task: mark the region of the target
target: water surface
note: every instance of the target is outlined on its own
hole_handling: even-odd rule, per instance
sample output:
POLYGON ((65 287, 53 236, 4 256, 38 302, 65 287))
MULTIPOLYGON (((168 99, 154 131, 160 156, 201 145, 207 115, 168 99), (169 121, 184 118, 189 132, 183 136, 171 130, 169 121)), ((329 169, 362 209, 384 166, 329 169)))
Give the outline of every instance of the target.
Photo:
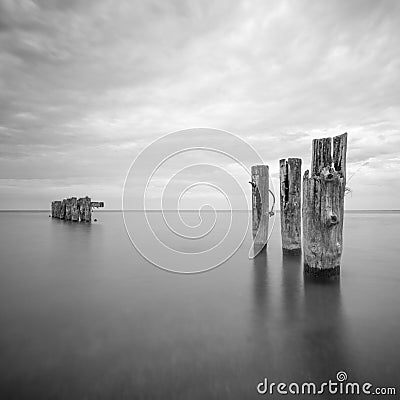
POLYGON ((258 398, 255 385, 264 377, 277 382, 323 381, 334 378, 339 370, 346 371, 352 381, 369 381, 378 386, 397 386, 400 366, 400 278, 398 238, 400 215, 396 213, 346 213, 341 279, 330 283, 316 282, 303 277, 301 258, 281 255, 279 223, 275 227, 267 250, 252 261, 248 259, 249 236, 231 259, 220 267, 207 273, 191 276, 168 273, 154 267, 136 252, 126 234, 120 213, 97 213, 98 222, 90 224, 73 223, 48 218, 48 213, 10 212, 0 214, 0 397, 6 399, 236 399, 258 398))

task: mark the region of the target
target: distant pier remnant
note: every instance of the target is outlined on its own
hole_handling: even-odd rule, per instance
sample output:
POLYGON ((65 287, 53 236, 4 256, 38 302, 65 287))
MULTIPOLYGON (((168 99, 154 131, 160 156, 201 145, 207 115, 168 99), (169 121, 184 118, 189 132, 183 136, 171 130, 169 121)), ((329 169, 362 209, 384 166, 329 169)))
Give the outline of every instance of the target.
POLYGON ((266 165, 256 165, 251 167, 251 175, 252 195, 252 230, 254 243, 256 246, 263 247, 266 245, 268 238, 269 210, 269 167, 266 165))
POLYGON ((299 158, 289 158, 288 160, 284 159, 280 159, 280 209, 282 248, 284 253, 289 254, 301 254, 301 168, 302 160, 299 158))
POLYGON ((305 272, 318 276, 338 276, 340 272, 340 264, 343 241, 342 237, 344 213, 344 199, 346 183, 346 167, 347 133, 332 138, 314 139, 312 145, 312 156, 311 171, 306 171, 303 178, 303 206, 302 210, 303 220, 303 251, 305 272))
POLYGON ((68 198, 61 201, 53 201, 51 204, 51 214, 53 218, 68 220, 78 222, 91 222, 91 216, 93 207, 94 208, 104 207, 104 202, 92 202, 90 197, 86 197, 77 199, 76 197, 68 198))

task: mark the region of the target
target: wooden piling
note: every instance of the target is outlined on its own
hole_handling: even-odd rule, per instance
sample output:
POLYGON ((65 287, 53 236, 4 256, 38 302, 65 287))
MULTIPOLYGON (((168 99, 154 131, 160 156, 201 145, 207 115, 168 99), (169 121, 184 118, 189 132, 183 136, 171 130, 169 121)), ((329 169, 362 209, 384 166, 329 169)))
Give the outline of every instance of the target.
POLYGON ((65 220, 71 220, 72 212, 72 203, 70 198, 69 198, 67 199, 66 200, 66 207, 65 216, 65 220))
POLYGON ((84 198, 79 198, 78 201, 78 207, 79 221, 84 221, 84 198))
POLYGON ((65 199, 63 199, 61 205, 60 213, 60 217, 58 218, 62 219, 65 219, 66 211, 67 200, 65 199))
POLYGON ((90 198, 86 196, 84 200, 84 221, 87 222, 91 222, 91 200, 90 198))
POLYGON ((53 201, 51 204, 51 214, 53 218, 57 218, 61 219, 70 220, 76 222, 80 221, 85 222, 91 222, 92 214, 92 208, 104 207, 104 202, 92 202, 90 197, 86 196, 86 197, 77 199, 76 197, 68 198, 61 201, 53 201))
POLYGON ((340 265, 343 243, 343 237, 344 199, 346 183, 346 167, 347 133, 333 138, 333 155, 332 151, 332 138, 313 139, 311 174, 307 169, 303 178, 303 206, 302 210, 303 220, 303 247, 305 272, 318 276, 338 276, 340 272, 340 265))
POLYGON ((100 202, 92 201, 94 202, 90 202, 92 208, 99 208, 104 207, 104 202, 100 202))
POLYGON ((79 215, 78 202, 76 197, 73 197, 70 199, 71 203, 71 220, 77 222, 75 221, 79 221, 79 215))
POLYGON ((302 160, 298 158, 289 158, 288 160, 284 159, 280 159, 280 210, 282 247, 284 254, 301 254, 301 168, 302 160))
POLYGON ((62 203, 61 201, 54 201, 52 202, 52 206, 51 208, 52 214, 51 214, 53 218, 60 218, 61 211, 61 207, 62 203))
POLYGON ((254 243, 255 245, 264 247, 267 243, 268 237, 269 209, 269 167, 266 165, 257 165, 251 167, 251 171, 252 199, 252 230, 254 243))
POLYGON ((58 218, 60 218, 62 207, 62 202, 60 201, 55 201, 55 216, 58 218))

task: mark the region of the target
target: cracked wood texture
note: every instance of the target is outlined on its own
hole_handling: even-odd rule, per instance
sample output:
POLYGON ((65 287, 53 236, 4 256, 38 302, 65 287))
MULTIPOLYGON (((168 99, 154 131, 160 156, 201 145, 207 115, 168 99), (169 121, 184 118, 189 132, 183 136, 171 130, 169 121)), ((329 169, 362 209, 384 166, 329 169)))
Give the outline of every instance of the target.
POLYGON ((332 138, 314 139, 312 145, 312 155, 311 174, 307 169, 303 178, 303 205, 302 209, 303 223, 303 251, 305 271, 317 276, 339 276, 343 242, 344 199, 346 183, 346 167, 347 133, 332 138))
POLYGON ((284 253, 291 254, 301 254, 301 170, 302 160, 298 158, 289 158, 288 160, 284 159, 280 159, 280 212, 281 228, 282 248, 284 253))
POLYGON ((252 200, 252 229, 254 244, 263 247, 266 245, 268 238, 269 210, 269 167, 266 165, 256 165, 251 167, 252 200))

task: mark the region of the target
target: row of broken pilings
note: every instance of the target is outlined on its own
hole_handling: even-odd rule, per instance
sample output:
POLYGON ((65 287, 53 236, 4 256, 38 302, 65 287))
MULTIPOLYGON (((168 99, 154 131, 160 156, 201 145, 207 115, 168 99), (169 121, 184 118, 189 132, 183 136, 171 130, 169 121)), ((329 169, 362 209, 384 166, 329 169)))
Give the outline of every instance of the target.
MULTIPOLYGON (((332 138, 314 139, 312 143, 312 159, 310 171, 306 170, 301 182, 301 170, 302 160, 298 158, 280 159, 280 213, 282 248, 284 254, 295 255, 303 253, 304 272, 313 276, 328 278, 339 276, 343 242, 344 198, 346 186, 346 167, 347 133, 332 138), (303 192, 303 204, 301 197, 303 192)), ((258 247, 265 246, 268 240, 269 184, 269 169, 267 165, 252 166, 252 205, 253 233, 254 245, 258 247)))
POLYGON ((51 204, 51 217, 70 221, 79 222, 91 222, 92 216, 92 208, 97 207, 104 207, 104 202, 92 202, 90 197, 87 196, 83 198, 70 197, 72 198, 63 199, 62 201, 53 201, 51 204))

